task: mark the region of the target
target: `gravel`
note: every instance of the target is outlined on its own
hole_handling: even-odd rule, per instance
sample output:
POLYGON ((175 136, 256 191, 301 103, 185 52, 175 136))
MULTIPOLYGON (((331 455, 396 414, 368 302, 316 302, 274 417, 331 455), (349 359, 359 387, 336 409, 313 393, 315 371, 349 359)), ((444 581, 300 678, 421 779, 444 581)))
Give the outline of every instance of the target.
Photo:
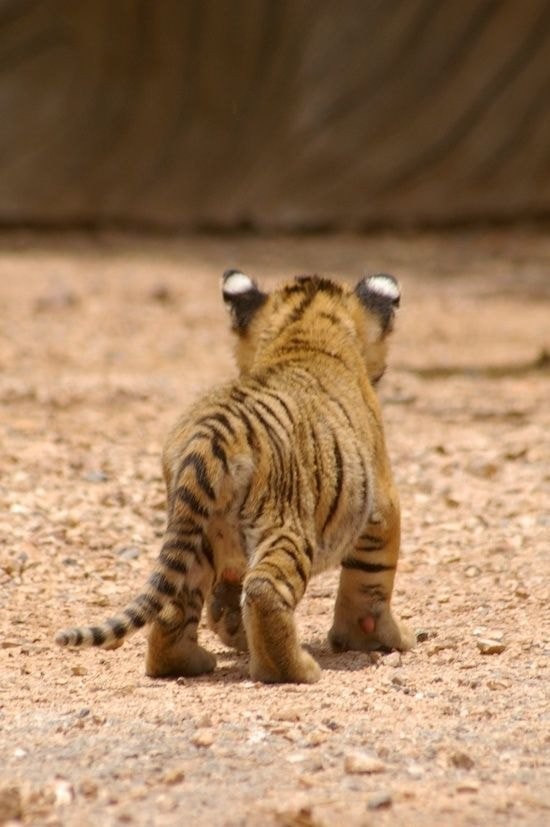
POLYGON ((550 817, 547 694, 550 380, 542 353, 550 347, 550 237, 527 229, 460 234, 280 239, 149 239, 101 235, 94 238, 4 235, 0 248, 0 669, 0 821, 37 825, 180 825, 190 816, 195 827, 362 825, 545 825, 550 817), (200 634, 219 660, 215 673, 195 679, 153 680, 144 676, 144 639, 138 634, 117 651, 59 652, 51 642, 56 628, 104 617, 138 590, 158 549, 164 525, 164 495, 159 458, 164 435, 182 409, 203 390, 233 374, 230 339, 217 284, 222 270, 238 265, 268 286, 284 275, 314 271, 358 278, 366 270, 392 272, 402 280, 403 298, 390 367, 381 389, 388 441, 402 501, 403 539, 394 608, 419 632, 419 645, 409 653, 330 653, 327 643, 338 573, 329 572, 312 581, 298 613, 301 637, 323 667, 321 682, 311 686, 263 686, 249 680, 246 655, 229 651, 205 629, 200 634))

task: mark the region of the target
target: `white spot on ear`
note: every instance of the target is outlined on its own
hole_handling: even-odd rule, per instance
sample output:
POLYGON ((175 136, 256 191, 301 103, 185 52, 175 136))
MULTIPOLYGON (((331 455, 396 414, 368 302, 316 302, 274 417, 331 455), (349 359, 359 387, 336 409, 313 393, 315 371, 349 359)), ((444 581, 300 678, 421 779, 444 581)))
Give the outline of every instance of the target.
POLYGON ((387 298, 396 303, 400 298, 400 292, 398 284, 391 276, 384 274, 370 276, 366 280, 366 285, 369 291, 371 291, 387 298))
POLYGON ((251 290, 255 290, 256 288, 252 280, 244 274, 240 272, 233 272, 224 280, 223 287, 223 293, 230 296, 242 294, 251 290))

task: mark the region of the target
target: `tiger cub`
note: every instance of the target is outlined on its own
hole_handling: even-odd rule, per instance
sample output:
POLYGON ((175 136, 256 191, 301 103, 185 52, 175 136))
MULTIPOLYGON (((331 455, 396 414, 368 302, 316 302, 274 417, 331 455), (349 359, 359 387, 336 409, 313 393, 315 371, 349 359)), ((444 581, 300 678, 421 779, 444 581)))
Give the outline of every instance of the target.
POLYGON ((209 598, 208 621, 226 643, 249 651, 251 679, 266 682, 316 682, 320 676, 320 666, 298 641, 293 613, 312 575, 338 563, 342 569, 329 641, 335 650, 368 650, 381 646, 407 650, 416 642, 413 633, 393 616, 390 605, 400 542, 400 512, 386 451, 380 411, 374 387, 385 371, 387 345, 400 295, 396 279, 386 274, 364 277, 354 289, 317 276, 299 277, 268 294, 242 273, 231 269, 223 275, 223 297, 231 314, 240 377, 206 395, 175 425, 164 448, 163 468, 167 491, 167 527, 160 554, 144 590, 124 610, 101 625, 60 631, 55 638, 58 645, 115 647, 137 629, 149 624, 146 669, 149 676, 197 675, 214 669, 215 657, 198 644, 198 628, 205 599, 209 598))

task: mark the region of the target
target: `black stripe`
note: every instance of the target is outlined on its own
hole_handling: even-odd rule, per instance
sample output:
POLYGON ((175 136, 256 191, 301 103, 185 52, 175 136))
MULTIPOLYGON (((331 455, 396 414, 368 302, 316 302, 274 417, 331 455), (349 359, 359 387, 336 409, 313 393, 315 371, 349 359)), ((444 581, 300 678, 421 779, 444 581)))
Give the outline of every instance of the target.
MULTIPOLYGON (((166 547, 163 547, 159 556, 159 559, 165 567, 177 573, 184 575, 188 574, 188 567, 184 561, 179 558, 169 556, 166 552, 166 547)), ((196 551, 194 548, 193 550, 196 555, 196 551)))
POLYGON ((326 319, 330 321, 334 324, 340 324, 341 320, 335 314, 323 311, 319 313, 319 316, 326 319))
POLYGON ((171 583, 168 580, 161 572, 153 572, 150 576, 148 582, 155 590, 161 594, 171 597, 175 596, 177 592, 177 588, 171 583))
POLYGON ((297 599, 296 592, 292 584, 289 580, 287 575, 281 567, 277 563, 277 562, 271 559, 262 560, 260 565, 266 566, 275 572, 274 577, 275 581, 284 584, 290 592, 294 601, 297 599))
POLYGON ((93 638, 93 643, 95 646, 99 646, 105 643, 106 639, 106 636, 102 628, 97 626, 89 628, 93 638))
POLYGON ((156 615, 162 610, 163 604, 151 595, 143 592, 142 594, 138 595, 134 603, 143 605, 148 617, 156 615))
POLYGON ((216 437, 212 441, 212 451, 215 457, 221 461, 223 467, 225 472, 228 473, 228 466, 227 457, 225 452, 221 446, 219 441, 216 437))
MULTIPOLYGON (((255 525, 264 508, 269 498, 270 494, 271 487, 270 482, 268 482, 267 489, 260 499, 257 506, 256 510, 250 521, 252 525, 255 525)), ((268 528, 268 533, 271 533, 272 529, 268 528)))
MULTIPOLYGON (((248 588, 252 587, 255 583, 265 583, 269 585, 269 586, 279 599, 284 606, 289 609, 293 609, 296 603, 289 602, 284 595, 281 594, 275 587, 273 582, 269 576, 265 575, 255 575, 252 579, 248 581, 248 588)), ((292 592, 292 589, 289 590, 292 592)), ((246 589, 245 594, 246 596, 246 589)))
POLYGON ((259 382, 256 382, 257 387, 260 391, 260 392, 273 399, 280 404, 286 413, 290 421, 290 423, 294 424, 294 418, 291 411, 289 407, 286 403, 277 393, 266 388, 259 382))
POLYGON ((74 630, 75 634, 75 638, 74 645, 78 646, 82 644, 83 640, 83 635, 81 630, 80 629, 76 629, 77 630, 74 630))
POLYGON ((299 520, 301 519, 302 511, 301 487, 298 467, 295 455, 291 454, 289 458, 289 464, 291 479, 291 487, 293 499, 295 503, 296 511, 299 520))
POLYGON ((280 479, 284 479, 285 467, 286 465, 284 451, 284 445, 279 435, 272 426, 258 410, 254 408, 254 414, 265 430, 268 437, 268 444, 272 452, 272 456, 276 462, 276 478, 274 482, 275 491, 281 491, 280 479))
POLYGON ((214 562, 214 555, 213 550, 207 538, 203 535, 202 544, 202 551, 204 556, 212 569, 215 569, 214 562))
POLYGON ((198 420, 198 424, 205 424, 210 425, 212 419, 220 424, 228 431, 230 435, 234 437, 236 436, 236 432, 233 426, 226 415, 220 412, 214 412, 203 417, 198 420))
POLYGON ((211 500, 215 500, 216 496, 207 474, 206 464, 203 456, 195 452, 191 452, 184 457, 177 475, 178 480, 185 468, 189 466, 193 466, 198 484, 202 490, 211 500))
POLYGON ((107 622, 107 624, 113 633, 116 639, 120 639, 124 637, 127 633, 127 628, 125 625, 115 618, 110 618, 107 622))
POLYGON ((380 572, 394 570, 396 566, 374 563, 370 563, 354 558, 347 558, 341 561, 341 566, 346 569, 354 569, 363 571, 367 573, 378 573, 380 572))
POLYGON ((310 561, 313 561, 314 554, 314 550, 312 546, 307 539, 304 542, 304 550, 306 554, 306 555, 310 561))
POLYGON ((142 627, 146 624, 146 620, 141 613, 137 611, 131 607, 129 607, 124 610, 123 614, 127 616, 131 622, 133 627, 137 629, 142 627))
POLYGON ((315 291, 311 291, 305 295, 295 309, 290 314, 286 320, 283 329, 288 325, 295 323, 301 320, 305 312, 313 301, 316 295, 315 291))
POLYGON ((312 445, 314 458, 314 474, 316 489, 316 496, 315 509, 317 509, 320 502, 322 491, 321 458, 321 453, 319 449, 319 443, 316 431, 310 422, 309 428, 310 432, 310 440, 312 445))
POLYGON ((206 518, 209 516, 209 511, 201 505, 195 495, 188 487, 183 485, 178 487, 175 491, 176 497, 182 502, 189 506, 192 511, 199 516, 206 518))
POLYGON ((324 523, 322 531, 324 532, 330 523, 337 510, 343 487, 344 477, 343 460, 339 444, 334 434, 332 434, 333 438, 333 446, 336 469, 335 492, 330 506, 329 511, 324 523))
POLYGON ((239 407, 239 413, 240 417, 245 424, 246 432, 246 437, 247 443, 250 449, 254 452, 258 451, 260 446, 259 441, 257 435, 252 426, 250 419, 241 407, 239 407))
POLYGON ((287 423, 283 422, 271 407, 264 401, 255 397, 254 401, 254 405, 260 406, 266 412, 273 417, 273 418, 281 428, 284 433, 288 433, 288 427, 287 423))
POLYGON ((285 554, 293 560, 296 570, 299 576, 302 581, 304 586, 307 584, 307 576, 305 571, 301 563, 297 554, 293 554, 289 549, 283 547, 278 549, 285 554))

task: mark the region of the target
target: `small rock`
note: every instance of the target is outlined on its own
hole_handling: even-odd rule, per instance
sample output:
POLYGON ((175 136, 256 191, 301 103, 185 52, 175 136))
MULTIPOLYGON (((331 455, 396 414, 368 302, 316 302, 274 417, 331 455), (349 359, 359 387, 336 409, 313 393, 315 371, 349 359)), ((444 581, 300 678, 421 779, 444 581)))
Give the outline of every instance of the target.
POLYGON ((387 655, 384 659, 384 664, 391 667, 396 668, 401 666, 401 654, 396 651, 387 655))
POLYGON ((374 810, 390 808, 392 805, 392 797, 390 793, 386 792, 380 792, 369 797, 367 801, 367 808, 370 810, 374 810))
POLYGON ((175 298, 170 288, 166 284, 160 283, 152 288, 149 293, 149 298, 152 300, 162 304, 171 302, 175 298))
POLYGON ((456 751, 450 755, 450 761, 452 765, 458 768, 470 770, 474 767, 475 763, 471 757, 467 753, 460 751, 456 751))
POLYGON ((479 792, 480 786, 479 782, 473 781, 466 781, 459 784, 456 788, 457 792, 462 793, 475 793, 479 792))
POLYGON ((21 794, 19 788, 12 786, 0 788, 0 823, 21 819, 23 815, 21 794))
POLYGON ((93 483, 97 483, 104 482, 108 480, 108 476, 103 472, 99 470, 93 470, 86 473, 83 477, 84 481, 93 483))
POLYGON ((64 780, 59 780, 55 782, 54 787, 55 803, 59 806, 65 806, 71 803, 75 797, 74 789, 68 781, 64 780))
POLYGON ((495 476, 499 469, 498 463, 484 458, 474 458, 467 464, 466 469, 470 474, 479 478, 489 479, 495 476))
POLYGON ((82 666, 80 665, 76 665, 71 667, 71 674, 74 676, 83 676, 87 674, 87 670, 82 666))
POLYGON ((98 793, 98 785, 93 781, 89 779, 84 779, 79 786, 79 790, 80 794, 86 798, 92 799, 96 797, 98 793))
POLYGON ((77 305, 79 300, 77 295, 71 289, 61 286, 53 287, 49 292, 38 297, 34 303, 34 311, 40 313, 40 312, 60 310, 73 307, 77 305))
POLYGON ((486 655, 502 653, 506 648, 505 642, 488 638, 479 638, 476 643, 480 653, 486 655))
POLYGON ((140 555, 140 552, 138 548, 133 546, 125 547, 120 549, 116 552, 118 557, 127 560, 131 560, 138 559, 140 555))
POLYGON ((327 733, 320 730, 313 730, 309 735, 307 739, 308 746, 314 747, 320 745, 326 741, 328 737, 327 733))
POLYGON ((387 768, 386 764, 376 757, 365 753, 355 752, 347 755, 344 761, 344 768, 347 773, 352 774, 376 774, 385 772, 387 768))
POLYGON ((185 780, 185 774, 183 770, 178 768, 176 768, 166 772, 163 778, 164 783, 170 785, 174 785, 179 784, 185 780))
POLYGON ((209 728, 213 726, 213 722, 211 716, 205 713, 205 714, 201 716, 197 722, 198 729, 209 728))
POLYGON ((14 757, 18 758, 22 758, 26 756, 28 751, 20 747, 16 747, 13 752, 14 757))
POLYGON ((419 764, 415 762, 409 764, 406 769, 408 774, 414 779, 418 779, 422 777, 425 773, 424 768, 419 764))
POLYGON ((416 633, 416 638, 417 642, 423 642, 427 641, 430 637, 430 632, 426 630, 418 630, 416 633))
POLYGON ((210 728, 200 728, 195 731, 191 738, 191 743, 198 747, 210 747, 214 742, 214 735, 210 728))
POLYGON ((274 711, 272 716, 274 720, 283 721, 298 721, 301 719, 303 710, 299 707, 295 706, 289 706, 274 711))
POLYGON ((286 757, 286 762, 293 764, 301 763, 307 760, 309 756, 307 752, 296 751, 298 752, 289 753, 286 757))

